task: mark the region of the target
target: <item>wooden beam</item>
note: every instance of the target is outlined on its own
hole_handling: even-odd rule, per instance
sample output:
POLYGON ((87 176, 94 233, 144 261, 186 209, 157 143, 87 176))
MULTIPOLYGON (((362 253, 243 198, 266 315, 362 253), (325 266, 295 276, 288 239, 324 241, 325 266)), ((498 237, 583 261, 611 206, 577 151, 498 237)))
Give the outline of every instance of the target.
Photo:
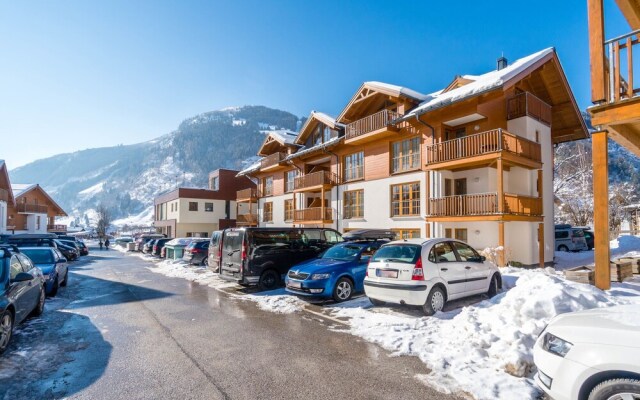
POLYGON ((505 250, 506 252, 504 237, 505 237, 504 232, 504 222, 498 222, 498 231, 499 235, 498 240, 498 246, 502 248, 502 250, 498 251, 498 265, 502 267, 506 266, 505 265, 505 250))
POLYGON ((616 0, 618 7, 633 30, 640 29, 640 4, 638 4, 637 0, 616 0))
POLYGON ((593 180, 594 204, 594 234, 595 270, 595 285, 602 290, 609 290, 611 285, 610 275, 609 223, 608 195, 608 133, 604 131, 592 133, 593 180))
POLYGON ((544 268, 545 264, 545 249, 544 228, 544 223, 539 223, 538 226, 538 232, 539 254, 539 266, 540 268, 544 268))
POLYGON ((498 213, 503 214, 504 212, 504 169, 503 162, 502 158, 498 158, 497 163, 497 181, 498 203, 498 213))
POLYGON ((592 124, 594 127, 599 126, 605 126, 615 124, 620 124, 640 121, 640 97, 634 97, 636 98, 621 101, 617 103, 593 107, 588 109, 592 116, 592 124))
POLYGON ((604 23, 603 0, 588 0, 588 19, 589 41, 591 72, 591 101, 595 104, 606 101, 606 94, 605 87, 606 83, 605 74, 604 35, 604 23))
POLYGON ((629 125, 612 125, 608 127, 609 131, 610 137, 618 143, 637 156, 640 157, 640 131, 630 128, 629 125))

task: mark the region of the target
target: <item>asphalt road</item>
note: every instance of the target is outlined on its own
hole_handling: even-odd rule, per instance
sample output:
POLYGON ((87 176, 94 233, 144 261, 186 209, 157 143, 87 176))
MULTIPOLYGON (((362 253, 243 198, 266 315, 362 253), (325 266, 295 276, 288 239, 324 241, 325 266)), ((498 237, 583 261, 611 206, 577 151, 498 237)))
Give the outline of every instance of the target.
POLYGON ((211 288, 178 278, 169 278, 146 270, 149 262, 114 251, 92 251, 92 255, 72 264, 69 286, 61 289, 55 299, 48 299, 43 317, 29 320, 18 327, 10 348, 0 359, 0 398, 5 399, 284 399, 454 399, 424 385, 415 377, 428 373, 425 367, 416 357, 390 357, 387 351, 334 328, 332 322, 307 313, 281 315, 259 310, 253 302, 242 301, 211 288))

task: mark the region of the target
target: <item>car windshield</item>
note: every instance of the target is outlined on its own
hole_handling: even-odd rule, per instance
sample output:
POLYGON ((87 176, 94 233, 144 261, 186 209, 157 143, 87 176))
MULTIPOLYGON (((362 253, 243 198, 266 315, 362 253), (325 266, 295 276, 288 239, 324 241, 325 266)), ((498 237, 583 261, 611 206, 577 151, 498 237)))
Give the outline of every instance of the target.
POLYGON ((54 262, 52 251, 48 249, 22 249, 21 252, 30 258, 34 264, 49 264, 54 262))
POLYGON ((374 255, 371 261, 374 262, 380 262, 385 261, 390 262, 413 263, 415 262, 420 252, 421 246, 404 244, 397 245, 389 245, 381 247, 374 255))
POLYGON ((355 245, 339 245, 329 248, 322 256, 322 258, 327 259, 332 259, 344 261, 351 261, 355 260, 358 256, 363 247, 355 245))

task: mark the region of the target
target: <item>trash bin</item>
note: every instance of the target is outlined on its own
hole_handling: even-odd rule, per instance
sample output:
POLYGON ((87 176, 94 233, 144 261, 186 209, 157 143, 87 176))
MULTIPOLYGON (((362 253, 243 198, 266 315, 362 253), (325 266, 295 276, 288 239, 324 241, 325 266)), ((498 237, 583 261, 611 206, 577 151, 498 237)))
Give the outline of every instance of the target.
POLYGON ((134 242, 130 242, 128 243, 127 244, 127 251, 135 251, 135 247, 136 243, 134 242))

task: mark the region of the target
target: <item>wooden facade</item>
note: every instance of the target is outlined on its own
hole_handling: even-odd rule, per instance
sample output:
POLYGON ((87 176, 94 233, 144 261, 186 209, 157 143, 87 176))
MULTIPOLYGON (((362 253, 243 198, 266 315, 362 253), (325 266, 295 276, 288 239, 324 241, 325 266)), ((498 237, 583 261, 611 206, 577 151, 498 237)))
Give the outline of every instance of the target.
POLYGON ((10 204, 8 208, 8 215, 7 230, 13 231, 60 232, 66 232, 67 228, 66 225, 56 224, 54 219, 57 217, 67 216, 67 214, 49 195, 41 186, 35 184, 33 185, 13 185, 13 193, 15 197, 15 204, 10 204), (28 225, 33 218, 33 226, 28 225))

